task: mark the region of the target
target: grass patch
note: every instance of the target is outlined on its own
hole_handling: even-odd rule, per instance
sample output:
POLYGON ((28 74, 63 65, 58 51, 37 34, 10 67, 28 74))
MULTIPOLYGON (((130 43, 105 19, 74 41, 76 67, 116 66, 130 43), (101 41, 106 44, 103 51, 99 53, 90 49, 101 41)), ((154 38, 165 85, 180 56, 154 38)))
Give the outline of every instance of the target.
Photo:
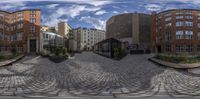
POLYGON ((0 53, 0 62, 3 61, 13 59, 19 56, 19 54, 17 54, 11 55, 13 54, 9 55, 4 55, 0 53))

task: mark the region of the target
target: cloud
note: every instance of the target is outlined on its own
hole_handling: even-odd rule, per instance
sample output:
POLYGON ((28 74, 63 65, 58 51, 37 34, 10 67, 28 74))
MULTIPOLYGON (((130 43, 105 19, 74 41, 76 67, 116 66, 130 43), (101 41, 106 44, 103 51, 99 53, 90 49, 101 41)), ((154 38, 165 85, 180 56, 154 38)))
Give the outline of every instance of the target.
POLYGON ((59 7, 55 12, 51 14, 47 17, 43 19, 43 23, 46 25, 50 26, 54 26, 60 21, 64 21, 62 20, 66 21, 67 20, 68 22, 69 18, 73 18, 73 19, 78 16, 82 13, 85 12, 85 13, 88 12, 92 12, 102 9, 99 7, 88 7, 84 5, 73 5, 69 7, 68 6, 66 7, 67 6, 63 7, 59 7), (63 16, 68 16, 65 18, 60 18, 63 16))
POLYGON ((81 17, 81 19, 80 20, 90 24, 95 28, 98 29, 105 30, 106 21, 105 20, 101 20, 93 17, 87 16, 85 17, 81 17))
POLYGON ((120 13, 118 11, 114 11, 111 13, 116 13, 114 14, 120 13))
POLYGON ((1 10, 5 10, 16 9, 21 7, 25 7, 25 3, 23 2, 20 2, 16 3, 0 3, 0 8, 1 10))
POLYGON ((94 14, 97 15, 102 15, 106 13, 108 13, 104 10, 99 10, 101 11, 98 11, 94 14))
POLYGON ((147 4, 146 6, 145 4, 145 9, 149 11, 157 11, 161 9, 161 6, 157 4, 147 4))
POLYGON ((75 18, 75 17, 80 15, 82 11, 83 12, 91 12, 96 11, 102 9, 98 7, 87 7, 84 5, 73 5, 69 7, 60 7, 57 11, 56 10, 57 14, 62 15, 66 15, 72 17, 70 18, 75 18))
POLYGON ((73 3, 82 4, 89 4, 95 6, 101 6, 106 5, 112 3, 112 0, 5 0, 6 1, 1 1, 0 3, 6 3, 21 2, 29 2, 29 1, 33 2, 34 1, 34 2, 47 1, 63 2, 73 3))
POLYGON ((50 8, 54 8, 60 5, 58 4, 50 4, 46 6, 48 7, 46 8, 52 9, 50 8))

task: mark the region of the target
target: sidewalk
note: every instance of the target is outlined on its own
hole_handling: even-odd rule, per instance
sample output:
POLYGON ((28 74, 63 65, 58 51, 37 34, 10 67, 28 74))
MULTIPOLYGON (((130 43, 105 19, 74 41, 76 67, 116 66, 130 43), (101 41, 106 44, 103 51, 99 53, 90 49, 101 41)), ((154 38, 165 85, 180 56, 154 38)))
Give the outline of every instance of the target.
POLYGON ((25 56, 23 55, 21 55, 17 57, 16 58, 4 61, 0 62, 0 67, 9 65, 19 60, 25 56))
POLYGON ((178 63, 173 63, 164 61, 154 58, 149 58, 149 60, 155 63, 166 66, 174 68, 184 69, 188 69, 200 67, 200 63, 184 64, 179 63, 177 64, 178 63))

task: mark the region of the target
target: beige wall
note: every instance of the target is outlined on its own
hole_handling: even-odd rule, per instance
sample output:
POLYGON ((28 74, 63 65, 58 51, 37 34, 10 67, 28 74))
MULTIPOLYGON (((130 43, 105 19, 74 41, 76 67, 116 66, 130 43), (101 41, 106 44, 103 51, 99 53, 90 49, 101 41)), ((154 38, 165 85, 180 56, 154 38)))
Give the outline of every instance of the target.
POLYGON ((139 15, 137 14, 133 14, 132 19, 132 43, 135 44, 139 44, 139 15))
POLYGON ((72 30, 70 26, 66 23, 65 22, 62 22, 58 23, 58 34, 64 37, 68 37, 68 35, 70 31, 71 30, 72 30))

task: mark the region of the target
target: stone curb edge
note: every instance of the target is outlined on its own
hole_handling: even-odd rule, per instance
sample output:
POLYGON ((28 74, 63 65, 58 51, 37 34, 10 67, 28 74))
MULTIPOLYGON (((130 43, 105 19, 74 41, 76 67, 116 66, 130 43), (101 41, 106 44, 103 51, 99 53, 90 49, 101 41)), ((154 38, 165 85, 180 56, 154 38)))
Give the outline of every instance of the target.
POLYGON ((157 59, 153 58, 148 58, 148 60, 159 65, 164 66, 165 66, 178 69, 190 69, 200 67, 200 65, 194 66, 193 67, 191 63, 191 65, 185 64, 186 65, 182 64, 179 64, 167 62, 157 59))
POLYGON ((0 66, 1 67, 2 67, 6 66, 11 65, 16 62, 20 60, 24 57, 26 56, 24 55, 20 55, 22 56, 18 56, 15 60, 14 58, 11 62, 1 65, 0 66))

